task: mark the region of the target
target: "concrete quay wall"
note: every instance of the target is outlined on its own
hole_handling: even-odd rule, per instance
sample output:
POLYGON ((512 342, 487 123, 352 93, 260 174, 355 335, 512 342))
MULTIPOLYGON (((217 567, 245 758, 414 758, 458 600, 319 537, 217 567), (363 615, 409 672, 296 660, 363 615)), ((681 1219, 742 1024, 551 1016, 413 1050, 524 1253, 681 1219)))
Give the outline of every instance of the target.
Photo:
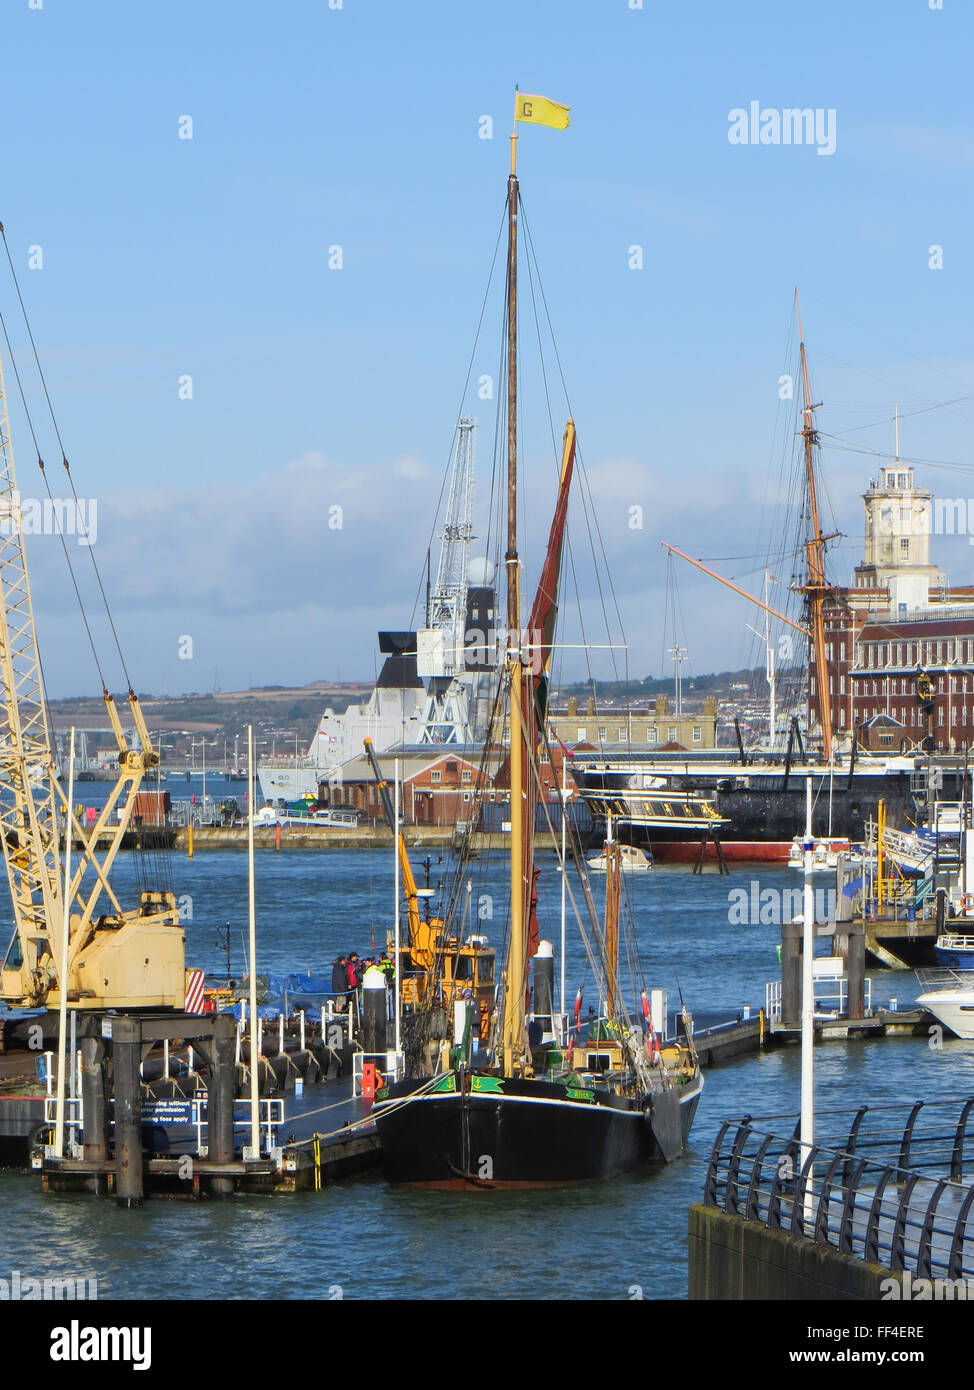
POLYGON ((726 1213, 717 1208, 695 1204, 689 1214, 688 1299, 704 1301, 746 1300, 877 1301, 882 1297, 882 1281, 902 1278, 886 1268, 840 1252, 831 1247, 726 1213))

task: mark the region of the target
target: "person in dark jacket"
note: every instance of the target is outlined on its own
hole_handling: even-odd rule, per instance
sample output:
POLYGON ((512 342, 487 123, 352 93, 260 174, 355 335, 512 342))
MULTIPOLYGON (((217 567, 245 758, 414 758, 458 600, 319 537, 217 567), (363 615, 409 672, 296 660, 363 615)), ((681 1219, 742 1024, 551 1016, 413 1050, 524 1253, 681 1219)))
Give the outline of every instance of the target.
POLYGON ((332 974, 332 992, 335 997, 335 1007, 337 1012, 344 1012, 346 1007, 349 988, 348 959, 343 955, 333 961, 332 974))

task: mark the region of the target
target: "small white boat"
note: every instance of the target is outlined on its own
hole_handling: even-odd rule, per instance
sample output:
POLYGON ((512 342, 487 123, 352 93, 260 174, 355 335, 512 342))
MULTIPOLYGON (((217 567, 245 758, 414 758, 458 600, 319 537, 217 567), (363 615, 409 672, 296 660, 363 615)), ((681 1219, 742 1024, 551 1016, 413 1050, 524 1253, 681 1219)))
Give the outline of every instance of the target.
MULTIPOLYGON (((651 853, 645 848, 624 844, 618 845, 623 872, 645 872, 653 869, 654 865, 651 853)), ((606 872, 606 858, 604 850, 600 855, 587 859, 587 867, 591 872, 602 873, 606 872)))
POLYGON ((931 991, 919 996, 916 1001, 917 1005, 926 1009, 946 1028, 958 1038, 968 1040, 974 1039, 974 985, 958 985, 950 988, 931 991))

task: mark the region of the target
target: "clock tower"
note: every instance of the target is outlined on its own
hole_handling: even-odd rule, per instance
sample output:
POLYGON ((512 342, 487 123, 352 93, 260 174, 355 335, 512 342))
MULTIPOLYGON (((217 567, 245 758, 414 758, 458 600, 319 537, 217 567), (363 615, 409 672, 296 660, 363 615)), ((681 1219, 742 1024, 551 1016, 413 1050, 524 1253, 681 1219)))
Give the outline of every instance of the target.
POLYGON ((930 536, 932 528, 932 495, 929 490, 916 487, 913 468, 896 461, 882 470, 878 479, 872 481, 863 497, 865 508, 865 561, 855 569, 855 588, 889 589, 891 610, 902 612, 928 608, 929 590, 939 584, 939 569, 930 563, 930 536))

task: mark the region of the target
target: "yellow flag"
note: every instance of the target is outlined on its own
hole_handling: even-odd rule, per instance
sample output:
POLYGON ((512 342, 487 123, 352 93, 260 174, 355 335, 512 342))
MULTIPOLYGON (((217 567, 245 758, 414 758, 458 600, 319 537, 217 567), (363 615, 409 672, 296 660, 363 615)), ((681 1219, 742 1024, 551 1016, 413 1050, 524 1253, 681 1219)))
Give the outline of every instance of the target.
POLYGON ((525 95, 517 93, 515 120, 543 125, 562 131, 570 125, 569 114, 570 108, 540 96, 525 95))

